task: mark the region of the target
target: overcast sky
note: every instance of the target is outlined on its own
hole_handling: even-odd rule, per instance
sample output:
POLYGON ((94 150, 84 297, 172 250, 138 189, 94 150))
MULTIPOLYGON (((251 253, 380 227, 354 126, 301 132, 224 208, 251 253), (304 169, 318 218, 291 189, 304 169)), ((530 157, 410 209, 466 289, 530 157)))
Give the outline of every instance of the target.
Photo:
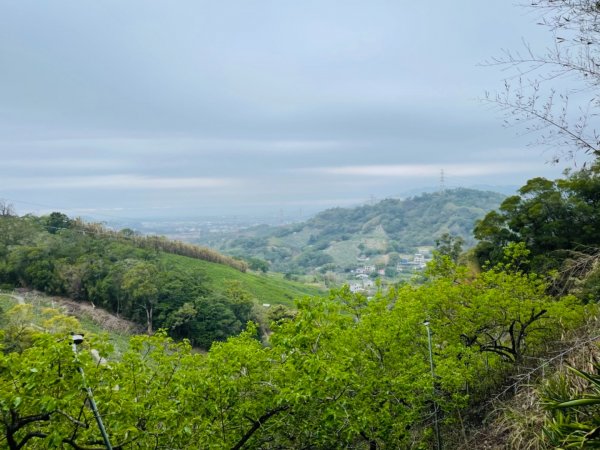
POLYGON ((438 185, 442 168, 447 186, 519 185, 532 176, 558 176, 564 167, 549 165, 551 154, 526 146, 528 139, 502 127, 500 114, 476 99, 501 87, 506 72, 479 64, 507 49, 521 49, 523 38, 539 49, 550 44, 550 38, 532 13, 505 0, 438 2, 391 0, 178 0, 166 1, 142 0, 66 1, 0 0, 0 197, 15 205, 18 213, 60 210, 70 215, 96 215, 99 219, 117 217, 298 214, 364 202, 372 198, 396 197, 409 190, 438 185))

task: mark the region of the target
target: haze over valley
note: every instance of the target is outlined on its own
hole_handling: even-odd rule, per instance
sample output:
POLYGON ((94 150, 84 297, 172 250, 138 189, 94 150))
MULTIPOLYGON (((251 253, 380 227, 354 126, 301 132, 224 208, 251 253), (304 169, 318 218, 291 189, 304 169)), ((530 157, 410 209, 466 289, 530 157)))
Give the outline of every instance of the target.
POLYGON ((418 2, 379 0, 145 1, 0 0, 0 448, 11 450, 159 450, 387 450, 535 450, 600 448, 600 1, 540 0, 517 6, 507 2, 418 2))

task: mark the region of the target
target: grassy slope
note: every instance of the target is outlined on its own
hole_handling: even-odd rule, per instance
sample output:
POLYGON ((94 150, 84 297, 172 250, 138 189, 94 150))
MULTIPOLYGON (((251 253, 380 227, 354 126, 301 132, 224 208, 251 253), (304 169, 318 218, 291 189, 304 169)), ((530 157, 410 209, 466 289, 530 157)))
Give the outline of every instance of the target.
POLYGON ((218 291, 225 288, 226 281, 239 281, 242 287, 253 295, 259 303, 282 304, 292 306, 294 299, 309 295, 320 295, 324 292, 316 287, 300 283, 284 280, 280 274, 259 275, 252 273, 243 273, 228 266, 208 262, 191 258, 164 253, 161 257, 162 262, 171 269, 187 271, 191 270, 200 274, 211 288, 218 291))
POLYGON ((11 308, 17 304, 17 301, 12 298, 8 295, 0 294, 0 310, 4 312, 11 308))
MULTIPOLYGON (((163 264, 170 269, 191 272, 198 275, 212 289, 217 291, 225 289, 228 281, 238 281, 243 289, 247 291, 255 297, 259 303, 282 304, 289 306, 294 306, 294 300, 305 296, 322 295, 324 291, 316 287, 283 279, 283 274, 265 274, 243 273, 229 266, 162 252, 160 257, 163 264)), ((121 354, 127 347, 130 336, 126 333, 108 331, 89 315, 84 312, 77 315, 83 329, 93 333, 108 332, 111 341, 115 348, 116 354, 121 354)), ((53 306, 53 300, 58 300, 54 302, 54 306, 61 304, 58 299, 36 294, 32 297, 26 296, 25 303, 33 304, 36 317, 42 317, 41 308, 53 306)), ((2 311, 6 311, 17 304, 16 299, 0 293, 0 307, 2 311)), ((41 326, 41 318, 38 323, 34 322, 36 326, 41 326)))
MULTIPOLYGON (((106 333, 114 349, 113 357, 117 357, 128 349, 130 334, 122 332, 111 331, 107 330, 87 315, 75 316, 81 325, 81 329, 72 331, 77 332, 100 334, 106 333)), ((43 321, 42 309, 50 307, 60 309, 60 303, 53 301, 53 297, 48 297, 42 294, 35 294, 35 297, 25 297, 24 303, 33 305, 34 309, 34 316, 33 325, 41 328, 43 321)), ((0 307, 4 313, 14 306, 18 304, 17 300, 10 296, 0 293, 0 307)), ((4 327, 6 323, 0 323, 0 329, 4 327)))

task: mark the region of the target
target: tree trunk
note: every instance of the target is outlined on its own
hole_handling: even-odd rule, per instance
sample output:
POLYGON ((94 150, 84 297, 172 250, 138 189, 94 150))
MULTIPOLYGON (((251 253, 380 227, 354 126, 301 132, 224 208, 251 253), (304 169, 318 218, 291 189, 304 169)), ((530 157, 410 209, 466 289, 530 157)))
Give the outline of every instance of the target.
POLYGON ((147 326, 147 334, 152 336, 153 332, 152 320, 153 312, 153 305, 151 304, 147 304, 146 306, 147 326))

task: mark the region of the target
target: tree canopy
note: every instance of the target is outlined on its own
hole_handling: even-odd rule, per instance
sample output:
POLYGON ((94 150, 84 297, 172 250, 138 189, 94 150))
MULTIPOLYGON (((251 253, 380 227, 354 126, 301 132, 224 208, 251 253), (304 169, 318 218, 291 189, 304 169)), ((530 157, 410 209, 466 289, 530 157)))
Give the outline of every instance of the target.
MULTIPOLYGON (((208 348, 213 341, 222 340, 243 330, 249 320, 260 320, 260 315, 251 307, 258 301, 249 295, 241 285, 232 286, 225 280, 219 280, 220 288, 210 286, 205 272, 165 264, 163 249, 167 247, 166 240, 157 248, 148 248, 146 240, 134 241, 118 233, 106 234, 88 224, 84 226, 81 221, 70 219, 62 213, 53 213, 46 217, 0 215, 0 287, 25 287, 39 290, 51 295, 65 296, 77 301, 88 301, 122 317, 144 325, 149 335, 157 328, 166 328, 174 337, 191 339, 194 344, 208 348), (211 320, 218 316, 219 320, 211 320)), ((268 328, 268 323, 263 319, 262 329, 268 328)))
MULTIPOLYGON (((75 360, 65 328, 48 321, 41 328, 30 326, 20 306, 8 313, 9 325, 3 333, 4 350, 0 355, 0 433, 8 448, 102 448, 100 435, 86 406, 79 366, 85 371, 114 448, 219 448, 230 449, 253 448, 432 448, 435 439, 432 433, 434 407, 439 414, 441 428, 450 440, 466 408, 484 400, 512 367, 543 351, 554 340, 582 322, 587 310, 571 296, 556 300, 546 294, 542 278, 524 273, 509 264, 476 275, 452 262, 448 256, 439 256, 438 264, 431 267, 422 286, 405 285, 368 299, 343 287, 326 296, 299 299, 296 315, 280 315, 266 346, 256 339, 256 329, 252 324, 238 336, 213 344, 207 354, 193 352, 188 341, 177 343, 163 333, 132 338, 129 350, 115 360, 106 338, 87 334, 80 356, 75 360), (432 331, 435 378, 431 378, 426 322, 432 331), (107 363, 95 362, 91 349, 97 350, 107 363)), ((218 299, 184 303, 173 316, 173 326, 207 327, 222 320, 239 328, 241 316, 249 313, 247 296, 233 283, 224 293, 237 306, 227 314, 218 299), (191 325, 188 318, 200 315, 204 318, 191 325)))
POLYGON ((568 173, 565 178, 554 180, 539 178, 531 179, 519 190, 519 194, 508 198, 502 203, 498 211, 492 211, 476 224, 474 231, 475 236, 479 241, 474 252, 482 265, 489 261, 492 265, 501 261, 506 244, 522 242, 530 252, 529 268, 534 271, 543 272, 561 267, 562 263, 576 251, 585 253, 592 251, 598 244, 598 231, 600 227, 600 166, 595 165, 568 173))

